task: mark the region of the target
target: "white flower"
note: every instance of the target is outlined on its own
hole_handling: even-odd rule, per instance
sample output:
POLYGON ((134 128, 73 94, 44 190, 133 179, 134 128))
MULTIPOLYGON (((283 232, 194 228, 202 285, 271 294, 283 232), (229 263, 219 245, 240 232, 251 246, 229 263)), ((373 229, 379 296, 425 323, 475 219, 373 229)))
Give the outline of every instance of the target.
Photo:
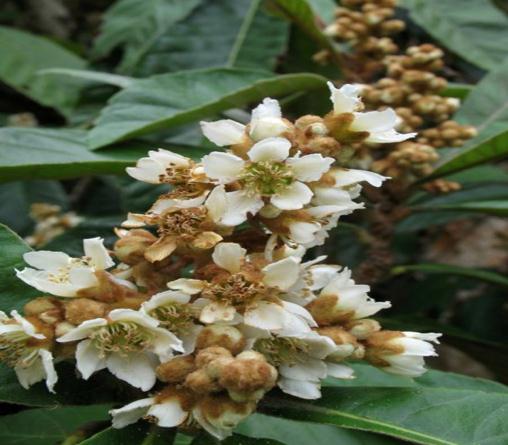
POLYGON ((88 379, 94 372, 106 368, 118 378, 127 382, 132 385, 145 391, 149 390, 156 382, 155 368, 158 364, 158 357, 162 362, 172 356, 172 350, 183 351, 181 342, 173 333, 158 327, 159 322, 143 313, 129 309, 115 309, 109 313, 107 318, 100 318, 88 320, 57 339, 58 342, 70 342, 79 341, 76 351, 77 368, 84 379, 88 379))
POLYGON ((156 396, 138 400, 118 409, 111 410, 113 428, 121 428, 137 422, 141 418, 146 418, 161 427, 170 428, 176 427, 185 423, 191 423, 193 419, 207 432, 220 440, 224 439, 230 435, 237 424, 251 414, 255 407, 254 403, 236 403, 221 396, 209 396, 200 401, 192 403, 189 396, 185 391, 170 387, 168 391, 164 391, 156 396))
POLYGON ((373 363, 390 373, 412 377, 417 377, 426 372, 424 357, 437 355, 432 342, 439 344, 438 338, 442 335, 437 333, 400 332, 381 331, 370 336, 367 341, 367 355, 373 363))
POLYGON ((300 270, 299 264, 300 258, 290 257, 269 264, 260 270, 254 272, 246 255, 246 250, 236 243, 221 243, 216 246, 213 255, 213 260, 216 265, 230 273, 218 282, 210 283, 206 281, 191 279, 178 279, 167 284, 170 288, 194 295, 201 292, 201 297, 194 302, 194 306, 200 310, 200 322, 207 324, 221 322, 237 324, 242 322, 249 326, 267 330, 291 329, 308 331, 315 323, 309 313, 303 308, 295 304, 278 299, 277 295, 287 290, 297 281, 300 270))
POLYGON ((193 164, 192 160, 173 152, 163 149, 158 149, 158 151, 149 151, 149 157, 144 157, 139 159, 135 167, 128 167, 125 171, 132 177, 140 181, 155 184, 178 181, 180 175, 186 176, 193 164))
MULTIPOLYGON (((262 103, 255 108, 252 112, 248 135, 255 141, 259 141, 266 138, 279 136, 289 129, 289 125, 282 117, 280 106, 277 100, 269 98, 265 98, 262 103)), ((242 142, 246 134, 246 126, 232 120, 228 119, 214 122, 201 122, 201 128, 204 135, 215 144, 219 146, 228 146, 237 144, 242 142)))
POLYGON ((194 312, 193 307, 190 303, 190 295, 180 292, 168 290, 155 294, 146 302, 142 304, 140 311, 145 314, 159 321, 161 327, 164 327, 181 339, 184 353, 188 354, 193 352, 195 347, 197 337, 202 329, 202 326, 194 323, 194 312))
POLYGON ((94 272, 111 268, 115 264, 103 244, 103 238, 93 238, 82 241, 85 255, 81 258, 73 258, 63 252, 41 251, 24 253, 23 258, 32 268, 26 268, 21 271, 16 271, 17 277, 29 285, 43 292, 62 297, 75 297, 80 290, 86 289, 97 285, 99 283, 94 272))
POLYGON ((341 319, 359 319, 371 316, 383 309, 391 307, 390 302, 378 302, 369 297, 368 293, 371 288, 367 285, 357 285, 351 277, 351 270, 344 268, 341 272, 337 272, 335 276, 321 291, 317 299, 310 303, 310 310, 313 315, 321 320, 330 318, 330 320, 341 319), (318 312, 324 312, 317 316, 318 312))
POLYGON ((353 370, 346 366, 327 362, 325 358, 334 353, 338 346, 329 338, 311 331, 297 334, 289 334, 282 332, 275 336, 267 336, 254 341, 252 348, 257 351, 262 353, 271 364, 277 368, 279 374, 278 385, 283 391, 296 397, 307 399, 317 399, 321 397, 320 380, 329 376, 339 378, 353 378, 353 370))
POLYGON ((52 353, 47 348, 46 337, 42 334, 37 332, 35 327, 27 320, 19 315, 17 311, 13 310, 10 319, 5 313, 0 310, 0 361, 13 368, 21 385, 27 390, 31 385, 46 379, 46 386, 50 392, 54 392, 54 386, 58 379, 54 366, 52 353))
POLYGON ((203 158, 203 164, 206 175, 220 184, 238 183, 241 188, 236 191, 226 193, 227 199, 227 210, 221 221, 226 225, 238 225, 247 219, 247 213, 256 214, 264 205, 263 197, 269 199, 272 205, 281 210, 289 210, 300 209, 311 200, 313 192, 305 183, 319 180, 323 174, 327 172, 334 161, 330 158, 324 158, 319 154, 314 154, 298 157, 289 157, 291 143, 286 139, 278 137, 272 137, 263 140, 253 145, 247 154, 249 160, 245 160, 231 153, 213 152, 203 158))
POLYGON ((365 142, 378 143, 393 143, 400 142, 415 137, 417 133, 400 134, 395 129, 399 122, 399 120, 394 110, 390 108, 382 111, 361 112, 357 111, 363 106, 359 97, 362 87, 353 85, 347 84, 338 89, 334 86, 332 82, 327 82, 331 93, 330 98, 333 104, 333 109, 335 114, 348 113, 353 113, 354 119, 350 126, 350 131, 359 132, 365 131, 370 133, 365 142))

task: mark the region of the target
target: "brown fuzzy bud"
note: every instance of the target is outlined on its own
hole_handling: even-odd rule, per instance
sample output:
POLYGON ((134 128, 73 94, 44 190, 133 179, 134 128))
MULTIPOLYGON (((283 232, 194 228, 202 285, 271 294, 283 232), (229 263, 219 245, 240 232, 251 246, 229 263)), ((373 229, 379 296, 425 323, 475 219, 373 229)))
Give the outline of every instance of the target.
POLYGON ((102 318, 107 312, 107 304, 86 298, 78 298, 72 300, 65 304, 65 319, 73 324, 78 325, 87 320, 98 318, 102 318))
POLYGON ((362 319, 350 322, 346 325, 346 329, 355 337, 360 340, 366 339, 375 332, 381 330, 381 325, 376 320, 370 319, 362 319))
POLYGON ((207 365, 211 362, 219 358, 232 358, 232 355, 230 351, 222 347, 218 346, 212 346, 214 347, 209 347, 198 352, 196 356, 196 366, 199 368, 205 367, 207 365))
POLYGON ((231 429, 251 414, 256 409, 256 402, 236 402, 232 400, 226 395, 221 394, 217 395, 212 394, 202 399, 198 403, 197 408, 205 420, 214 427, 220 429, 231 429))
POLYGON ((59 301, 51 297, 39 297, 32 300, 25 304, 23 311, 26 316, 35 315, 48 311, 48 310, 59 309, 60 305, 59 301))
POLYGON ((237 328, 227 325, 212 325, 206 327, 202 330, 197 338, 196 349, 200 350, 214 346, 218 346, 226 349, 234 355, 239 354, 245 347, 245 337, 237 328))
POLYGON ((172 383, 179 383, 184 381, 188 374, 189 374, 196 370, 196 366, 192 355, 188 355, 186 356, 178 356, 166 362, 159 365, 156 369, 157 378, 163 382, 172 383))
POLYGON ((187 375, 184 386, 199 394, 215 392, 219 392, 222 388, 215 379, 211 378, 204 369, 199 369, 187 375))

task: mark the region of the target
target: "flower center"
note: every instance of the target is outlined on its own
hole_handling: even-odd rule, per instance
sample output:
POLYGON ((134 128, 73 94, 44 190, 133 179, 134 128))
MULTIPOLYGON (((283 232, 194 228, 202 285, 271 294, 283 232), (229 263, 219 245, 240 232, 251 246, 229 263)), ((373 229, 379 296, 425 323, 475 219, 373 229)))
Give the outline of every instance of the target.
POLYGON ((239 179, 240 182, 249 195, 272 195, 277 194, 287 189, 294 182, 294 177, 290 167, 283 162, 263 161, 258 162, 254 162, 245 167, 239 179))
POLYGON ((233 274, 226 279, 218 283, 213 284, 203 290, 202 295, 205 298, 224 303, 229 306, 232 306, 241 311, 258 300, 265 299, 267 290, 262 284, 249 281, 241 274, 233 274))
POLYGON ((15 332, 7 333, 0 335, 0 361, 11 367, 29 367, 38 356, 36 348, 32 348, 27 345, 27 341, 29 341, 31 337, 26 334, 22 331, 17 331, 15 332))
POLYGON ((203 207, 196 207, 192 208, 186 208, 164 214, 162 217, 162 221, 160 225, 160 230, 161 234, 170 235, 189 235, 194 236, 202 232, 202 225, 207 216, 207 210, 203 207))
POLYGON ((158 307, 150 311, 150 316, 160 321, 160 325, 165 328, 178 335, 178 334, 187 333, 193 324, 194 316, 192 309, 189 305, 175 302, 173 302, 158 307))
POLYGON ((292 366, 306 361, 306 356, 309 350, 308 345, 302 340, 294 338, 280 337, 276 337, 272 338, 257 339, 253 349, 263 354, 269 363, 275 366, 285 365, 292 366))
POLYGON ((165 169, 165 173, 159 175, 159 181, 162 183, 167 183, 175 185, 179 185, 188 183, 191 178, 191 166, 179 166, 171 165, 165 169))
POLYGON ((131 352, 142 352, 151 342, 153 336, 148 330, 133 322, 120 321, 114 322, 97 330, 89 336, 95 348, 99 350, 101 357, 111 352, 118 353, 125 355, 131 352))
POLYGON ((57 269, 57 271, 52 273, 48 273, 48 280, 54 283, 61 284, 68 283, 70 278, 70 271, 75 267, 80 267, 78 266, 87 267, 92 267, 91 258, 87 257, 80 258, 72 258, 68 264, 57 269))

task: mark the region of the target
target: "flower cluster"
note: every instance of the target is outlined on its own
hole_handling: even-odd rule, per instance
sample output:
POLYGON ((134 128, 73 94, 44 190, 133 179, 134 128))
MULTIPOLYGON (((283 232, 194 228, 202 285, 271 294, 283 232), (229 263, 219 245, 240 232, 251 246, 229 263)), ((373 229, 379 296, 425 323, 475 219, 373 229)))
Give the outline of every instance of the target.
MULTIPOLYGON (((444 51, 432 44, 411 46, 401 53, 392 37, 404 29, 404 22, 394 18, 396 0, 346 0, 336 11, 336 20, 323 31, 337 41, 349 46, 344 58, 355 81, 363 83, 362 93, 367 109, 377 110, 392 106, 400 118, 396 126, 399 131, 406 132, 419 131, 419 138, 410 142, 398 142, 381 147, 365 145, 356 151, 352 165, 358 164, 393 178, 403 186, 431 173, 439 156, 437 149, 444 147, 459 147, 477 134, 475 127, 461 125, 450 119, 460 105, 459 99, 440 95, 447 87, 447 80, 438 74, 444 69, 444 51)), ((439 180, 425 184, 427 190, 433 192, 447 192, 457 190, 461 185, 449 181, 439 180)))
POLYGON ((0 316, 0 360, 14 368, 23 387, 44 379, 52 392, 58 379, 52 361, 73 359, 83 380, 102 370, 147 393, 146 397, 111 411, 114 427, 120 428, 144 418, 164 427, 202 428, 222 440, 243 419, 255 411, 258 402, 275 387, 297 398, 314 399, 321 397, 321 380, 327 377, 354 379, 353 369, 347 365, 348 360, 365 360, 389 372, 414 377, 424 373, 424 357, 436 354, 432 345, 440 335, 383 330, 373 316, 391 303, 374 301, 368 294, 369 286, 354 283, 349 269, 323 263, 325 257, 303 260, 309 248, 322 244, 340 217, 364 206, 357 202, 364 181, 378 188, 386 178, 373 172, 343 168, 339 162, 343 154, 361 142, 395 143, 415 136, 396 132, 397 117, 393 110, 363 112, 358 88, 348 84, 339 89, 330 84, 333 111, 323 117, 308 115, 291 122, 282 116, 278 102, 267 97, 254 111, 247 126, 231 120, 201 123, 204 135, 226 151, 213 151, 198 161, 164 150, 154 151, 127 170, 132 177, 153 184, 167 184, 168 189, 145 214, 131 214, 117 231, 118 240, 109 252, 100 238, 84 239, 84 256, 75 259, 62 252, 41 251, 24 254, 29 267, 17 272, 19 278, 43 294, 25 305, 23 318, 16 312, 0 316))

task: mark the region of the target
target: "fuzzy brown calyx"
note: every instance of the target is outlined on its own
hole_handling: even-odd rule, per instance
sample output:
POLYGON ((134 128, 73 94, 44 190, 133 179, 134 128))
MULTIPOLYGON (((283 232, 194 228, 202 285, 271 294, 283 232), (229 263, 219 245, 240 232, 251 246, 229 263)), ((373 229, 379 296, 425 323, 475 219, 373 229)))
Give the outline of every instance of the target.
POLYGON ((156 369, 157 378, 162 381, 168 383, 179 383, 184 381, 188 374, 189 374, 196 370, 194 356, 190 355, 185 356, 179 356, 175 357, 170 360, 159 365, 156 369))
POLYGON ((64 303, 65 316, 65 320, 75 325, 78 325, 87 320, 98 318, 102 318, 107 312, 108 308, 107 304, 87 298, 77 298, 64 303))

